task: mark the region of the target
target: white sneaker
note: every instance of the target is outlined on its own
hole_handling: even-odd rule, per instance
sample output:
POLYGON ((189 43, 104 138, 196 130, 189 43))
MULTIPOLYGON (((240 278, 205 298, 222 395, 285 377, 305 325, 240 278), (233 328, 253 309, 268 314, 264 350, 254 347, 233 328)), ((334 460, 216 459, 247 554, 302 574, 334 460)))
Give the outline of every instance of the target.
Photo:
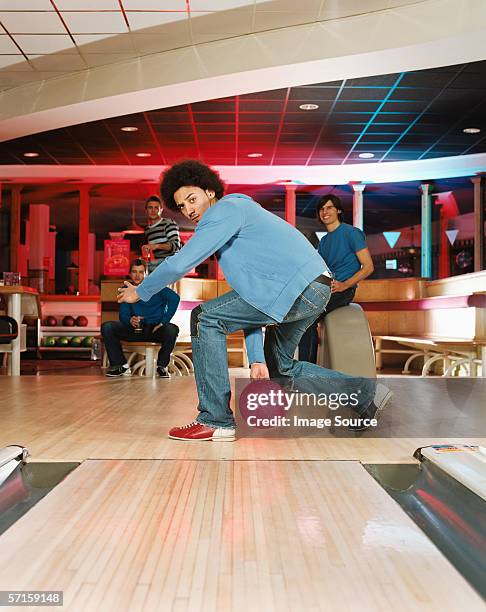
POLYGON ((348 425, 348 429, 355 432, 360 432, 369 429, 369 423, 371 419, 378 419, 378 413, 383 410, 394 395, 390 389, 381 383, 377 383, 374 398, 368 407, 360 414, 358 418, 354 419, 355 423, 348 425))
POLYGON ((373 402, 375 405, 378 412, 385 408, 388 403, 392 398, 394 394, 390 389, 381 383, 377 383, 373 402))
POLYGON ((120 377, 124 376, 129 378, 132 374, 130 367, 126 364, 122 365, 124 366, 117 366, 111 367, 105 372, 105 376, 110 377, 120 377))
POLYGON ((235 441, 236 437, 234 428, 217 428, 214 432, 212 436, 212 441, 235 441))

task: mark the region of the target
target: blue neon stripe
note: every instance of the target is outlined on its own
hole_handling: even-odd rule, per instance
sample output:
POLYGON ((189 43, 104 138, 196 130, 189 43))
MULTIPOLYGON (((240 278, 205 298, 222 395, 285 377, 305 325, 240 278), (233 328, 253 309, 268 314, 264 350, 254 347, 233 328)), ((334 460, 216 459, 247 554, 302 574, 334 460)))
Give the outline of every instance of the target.
POLYGON ((344 165, 358 144, 364 136, 367 130, 373 122, 375 118, 379 115, 381 110, 393 93, 397 88, 399 84, 404 77, 406 73, 402 72, 398 77, 393 85, 389 90, 387 94, 382 102, 372 116, 361 132, 358 138, 353 145, 346 156, 341 163, 341 165, 344 165))

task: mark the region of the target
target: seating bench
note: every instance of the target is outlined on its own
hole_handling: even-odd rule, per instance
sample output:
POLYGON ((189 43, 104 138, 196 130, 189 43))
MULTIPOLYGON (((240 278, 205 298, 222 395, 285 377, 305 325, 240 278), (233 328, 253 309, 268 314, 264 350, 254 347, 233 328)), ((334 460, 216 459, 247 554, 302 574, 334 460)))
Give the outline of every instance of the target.
POLYGON ((469 339, 448 338, 433 336, 423 336, 419 337, 386 335, 374 335, 376 363, 377 370, 382 369, 382 355, 385 353, 409 355, 402 370, 402 374, 411 374, 410 365, 417 358, 422 357, 424 361, 421 374, 425 376, 429 374, 431 366, 438 361, 443 361, 444 367, 444 376, 449 376, 459 366, 467 367, 469 376, 476 376, 478 366, 482 367, 482 375, 486 375, 483 366, 486 362, 486 341, 477 341, 469 339), (391 341, 411 348, 405 349, 383 348, 383 341, 391 341))
POLYGON ((444 376, 450 375, 458 366, 464 367, 470 376, 476 376, 480 365, 482 375, 486 377, 486 336, 486 292, 475 292, 464 295, 437 296, 406 300, 364 301, 360 304, 375 323, 372 333, 375 344, 376 366, 378 370, 382 368, 382 355, 386 353, 405 354, 409 355, 403 368, 403 374, 410 374, 410 364, 417 358, 421 357, 425 360, 421 371, 423 376, 429 374, 431 366, 438 361, 444 361, 444 376), (381 318, 379 314, 373 315, 373 313, 387 312, 388 330, 378 329, 381 318), (382 346, 385 341, 393 342, 409 348, 392 348, 382 346))

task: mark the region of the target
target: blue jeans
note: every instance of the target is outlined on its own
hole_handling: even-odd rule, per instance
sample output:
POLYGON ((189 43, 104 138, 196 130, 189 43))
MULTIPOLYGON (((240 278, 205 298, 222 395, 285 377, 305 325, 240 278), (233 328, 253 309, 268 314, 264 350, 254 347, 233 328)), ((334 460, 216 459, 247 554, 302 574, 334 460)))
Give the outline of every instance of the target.
POLYGON ((325 310, 320 316, 306 331, 303 335, 299 344, 299 360, 313 363, 317 363, 318 343, 319 345, 318 332, 318 323, 324 319, 326 315, 336 309, 351 303, 356 292, 356 288, 352 287, 344 291, 332 294, 326 306, 325 310))
POLYGON ((235 426, 234 416, 230 407, 231 396, 227 357, 226 335, 237 331, 266 327, 264 349, 266 362, 271 378, 298 380, 299 391, 320 393, 324 389, 329 393, 337 391, 357 392, 360 399, 356 411, 360 412, 368 407, 373 398, 376 384, 374 380, 353 377, 306 362, 293 360, 293 355, 305 330, 321 315, 329 299, 330 291, 329 286, 313 281, 295 301, 284 320, 280 323, 247 303, 234 290, 202 304, 191 312, 192 353, 199 401, 197 422, 213 427, 231 428, 235 426))

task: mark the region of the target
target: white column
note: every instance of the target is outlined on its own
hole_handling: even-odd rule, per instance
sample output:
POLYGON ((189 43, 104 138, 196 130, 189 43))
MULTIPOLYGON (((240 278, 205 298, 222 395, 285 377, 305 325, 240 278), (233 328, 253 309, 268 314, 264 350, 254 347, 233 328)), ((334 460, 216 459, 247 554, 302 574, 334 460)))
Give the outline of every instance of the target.
POLYGON ((421 192, 421 276, 424 278, 432 278, 432 207, 430 191, 431 191, 431 185, 426 183, 420 186, 421 192))
POLYGON ((49 220, 50 210, 49 205, 43 204, 29 205, 29 207, 29 221, 30 225, 29 238, 29 269, 34 270, 41 270, 45 269, 44 258, 48 256, 49 252, 49 220))
POLYGON ((364 229, 364 225, 363 218, 364 220, 363 207, 363 192, 365 188, 365 184, 352 183, 353 193, 353 226, 354 226, 362 230, 364 229))
POLYGON ((15 293, 8 296, 8 315, 16 320, 18 327, 18 337, 12 341, 12 350, 9 361, 9 374, 12 376, 20 376, 20 353, 21 325, 22 321, 21 310, 21 293, 15 293))

